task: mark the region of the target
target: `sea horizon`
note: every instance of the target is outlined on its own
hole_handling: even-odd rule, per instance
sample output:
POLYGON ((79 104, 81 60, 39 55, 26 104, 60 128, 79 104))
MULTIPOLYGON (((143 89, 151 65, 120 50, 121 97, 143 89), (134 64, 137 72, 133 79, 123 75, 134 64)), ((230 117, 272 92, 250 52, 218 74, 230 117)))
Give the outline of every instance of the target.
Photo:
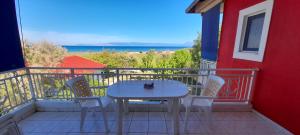
POLYGON ((146 44, 111 44, 107 45, 62 45, 63 48, 67 49, 68 52, 99 52, 103 51, 122 52, 146 52, 151 50, 158 51, 174 51, 187 48, 191 48, 191 46, 187 46, 186 44, 146 44))
POLYGON ((77 46, 63 45, 62 47, 66 49, 69 52, 99 52, 104 51, 121 52, 146 52, 151 50, 156 51, 174 51, 187 48, 192 48, 190 47, 166 46, 77 46))

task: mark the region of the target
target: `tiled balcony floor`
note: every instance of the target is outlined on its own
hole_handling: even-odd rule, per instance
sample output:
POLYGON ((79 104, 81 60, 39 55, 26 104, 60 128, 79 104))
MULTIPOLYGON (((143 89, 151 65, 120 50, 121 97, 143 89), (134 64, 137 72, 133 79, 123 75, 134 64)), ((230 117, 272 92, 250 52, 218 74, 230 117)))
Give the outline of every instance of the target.
MULTIPOLYGON (((204 114, 194 112, 190 117, 188 125, 188 134, 199 135, 283 135, 284 133, 271 124, 261 118, 254 113, 250 112, 213 112, 213 120, 210 127, 209 124, 204 114)), ((94 118, 91 113, 88 113, 84 126, 84 130, 80 133, 79 126, 80 112, 37 112, 19 123, 20 126, 25 134, 26 135, 87 135, 104 135, 104 126, 101 112, 98 112, 94 118)), ((132 112, 124 117, 124 134, 129 135, 164 135, 171 134, 172 129, 171 124, 170 114, 165 112, 132 112)), ((115 125, 116 125, 114 113, 109 113, 109 125, 111 132, 108 134, 115 134, 115 125)), ((183 125, 183 119, 184 113, 180 113, 181 134, 184 134, 182 129, 183 125)))

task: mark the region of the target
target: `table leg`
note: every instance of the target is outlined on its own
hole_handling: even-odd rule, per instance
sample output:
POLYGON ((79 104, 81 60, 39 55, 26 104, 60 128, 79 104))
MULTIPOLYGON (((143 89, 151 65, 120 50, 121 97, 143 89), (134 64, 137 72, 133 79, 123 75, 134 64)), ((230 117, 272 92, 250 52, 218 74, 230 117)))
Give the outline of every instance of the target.
POLYGON ((173 122, 172 120, 173 124, 174 135, 179 135, 179 107, 178 109, 179 105, 178 107, 179 100, 176 98, 177 99, 173 99, 173 122))
POLYGON ((116 124, 117 129, 116 132, 117 130, 117 135, 122 135, 123 117, 122 119, 123 113, 122 114, 123 110, 122 112, 123 108, 123 100, 121 99, 117 99, 116 113, 117 113, 116 123, 117 125, 116 124))
POLYGON ((168 113, 171 113, 172 111, 173 104, 173 100, 167 100, 168 108, 168 113))

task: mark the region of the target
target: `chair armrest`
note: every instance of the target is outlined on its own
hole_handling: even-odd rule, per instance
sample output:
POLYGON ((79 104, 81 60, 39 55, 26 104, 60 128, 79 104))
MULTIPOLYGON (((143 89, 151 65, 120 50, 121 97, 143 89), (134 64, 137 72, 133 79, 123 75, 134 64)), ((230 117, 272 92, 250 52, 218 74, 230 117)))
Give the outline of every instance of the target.
POLYGON ((97 100, 97 101, 102 109, 103 107, 103 103, 102 105, 101 97, 92 96, 90 97, 77 97, 76 96, 75 101, 78 100, 76 101, 80 100, 82 101, 91 100, 97 100))
POLYGON ((98 100, 98 103, 100 101, 101 103, 101 101, 100 97, 90 96, 92 97, 75 97, 75 102, 81 101, 92 100, 98 100))
POLYGON ((193 104, 195 99, 208 99, 212 100, 216 98, 215 97, 209 96, 194 96, 192 97, 191 106, 193 104))

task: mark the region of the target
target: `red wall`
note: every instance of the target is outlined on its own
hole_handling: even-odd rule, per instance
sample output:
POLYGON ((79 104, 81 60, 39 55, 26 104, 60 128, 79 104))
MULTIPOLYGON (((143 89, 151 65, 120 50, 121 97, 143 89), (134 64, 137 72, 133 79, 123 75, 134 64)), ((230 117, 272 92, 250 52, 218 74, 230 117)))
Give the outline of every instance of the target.
POLYGON ((235 40, 239 10, 249 7, 263 1, 264 0, 226 0, 224 6, 224 12, 219 51, 218 62, 217 68, 235 67, 236 68, 252 68, 257 67, 260 69, 257 78, 253 100, 253 104, 255 109, 292 132, 296 134, 300 134, 300 57, 300 2, 295 0, 274 0, 273 10, 271 20, 268 38, 263 63, 244 60, 232 59, 235 40))

